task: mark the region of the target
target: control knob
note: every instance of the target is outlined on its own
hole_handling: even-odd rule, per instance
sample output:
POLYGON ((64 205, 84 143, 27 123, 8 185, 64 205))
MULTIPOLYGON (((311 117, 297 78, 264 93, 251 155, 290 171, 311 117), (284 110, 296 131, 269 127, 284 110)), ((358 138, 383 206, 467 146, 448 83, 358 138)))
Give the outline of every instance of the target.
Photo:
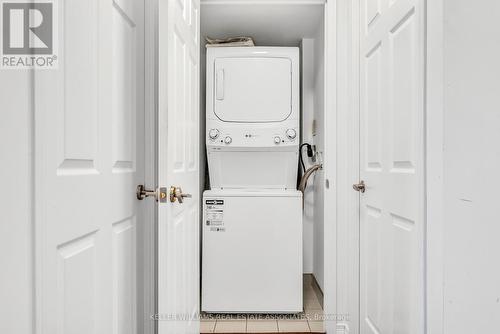
POLYGON ((287 131, 286 129, 286 134, 288 138, 292 140, 296 138, 296 134, 297 135, 295 130, 293 129, 288 129, 287 131))
POLYGON ((228 136, 226 136, 224 140, 225 144, 230 144, 232 142, 232 138, 228 136))
POLYGON ((274 143, 276 144, 280 144, 281 142, 281 138, 279 136, 275 136, 274 139, 274 143))
POLYGON ((209 132, 209 138, 213 140, 217 138, 219 135, 219 131, 216 129, 210 129, 209 132))

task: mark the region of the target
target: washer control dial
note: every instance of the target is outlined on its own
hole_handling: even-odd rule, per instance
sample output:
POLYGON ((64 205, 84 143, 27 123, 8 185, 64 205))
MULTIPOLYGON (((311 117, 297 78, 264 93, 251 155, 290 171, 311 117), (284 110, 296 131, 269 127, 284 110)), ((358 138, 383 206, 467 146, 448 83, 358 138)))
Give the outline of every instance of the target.
POLYGON ((275 136, 274 139, 274 143, 276 144, 280 144, 281 142, 281 138, 279 136, 275 136))
POLYGON ((219 135, 219 130, 215 129, 210 129, 209 132, 209 138, 213 140, 217 138, 219 135))
POLYGON ((295 130, 293 129, 288 129, 287 131, 286 129, 286 134, 288 138, 293 140, 294 139, 295 139, 297 134, 295 130))
POLYGON ((225 144, 230 144, 232 142, 232 138, 230 136, 226 136, 224 139, 225 144))

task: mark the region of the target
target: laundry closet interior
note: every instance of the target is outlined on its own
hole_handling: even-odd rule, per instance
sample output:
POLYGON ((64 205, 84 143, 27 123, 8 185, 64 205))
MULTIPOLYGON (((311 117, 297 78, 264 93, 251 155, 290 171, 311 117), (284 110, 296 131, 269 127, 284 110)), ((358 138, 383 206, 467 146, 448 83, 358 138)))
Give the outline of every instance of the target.
POLYGON ((325 180, 323 167, 325 146, 325 3, 321 1, 200 1, 200 135, 201 235, 201 332, 325 332, 322 320, 324 279, 324 198, 325 180), (252 37, 255 46, 228 47, 224 46, 206 47, 205 37, 221 39, 240 36, 252 37), (303 177, 309 169, 307 187, 303 177))

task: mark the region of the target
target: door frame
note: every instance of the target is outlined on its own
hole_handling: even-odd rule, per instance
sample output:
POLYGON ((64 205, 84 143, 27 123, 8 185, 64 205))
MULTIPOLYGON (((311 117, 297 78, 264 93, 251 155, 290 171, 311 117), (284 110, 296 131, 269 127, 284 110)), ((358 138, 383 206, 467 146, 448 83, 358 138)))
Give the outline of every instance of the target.
POLYGON ((332 291, 332 296, 325 291, 325 315, 335 321, 325 321, 327 333, 359 333, 359 196, 352 189, 351 185, 359 181, 359 100, 360 96, 359 85, 359 16, 359 1, 339 0, 327 3, 327 54, 325 58, 327 71, 325 123, 326 142, 325 155, 326 178, 330 181, 330 189, 325 192, 325 201, 336 205, 325 205, 325 286, 327 291, 332 291), (331 163, 327 157, 332 157, 331 163), (338 160, 344 160, 341 165, 338 160))
MULTIPOLYGON (((325 178, 330 184, 325 190, 325 202, 336 204, 325 206, 324 255, 324 313, 335 321, 325 321, 327 333, 335 333, 337 329, 347 332, 359 332, 359 200, 350 187, 336 187, 343 177, 354 183, 359 179, 359 43, 359 17, 354 14, 359 12, 359 1, 339 0, 325 2, 325 107, 325 178), (340 144, 347 148, 344 152, 350 152, 349 159, 341 168, 337 163, 340 144), (351 208, 350 212, 339 213, 337 208, 340 204, 351 208), (348 247, 348 242, 339 242, 339 240, 358 241, 355 247, 348 247), (338 134, 338 129, 344 127, 353 131, 338 134), (354 42, 341 45, 342 37, 354 42), (339 74, 344 67, 346 72, 339 78, 339 74), (340 99, 344 93, 347 98, 340 99)), ((426 201, 432 201, 425 208, 424 262, 426 274, 423 293, 425 312, 426 332, 442 333, 442 249, 439 245, 442 238, 442 123, 442 65, 439 61, 429 62, 429 58, 442 59, 442 0, 431 2, 424 0, 426 16, 426 73, 425 88, 426 98, 424 114, 425 120, 424 132, 426 145, 424 150, 425 168, 424 182, 426 201), (426 223, 433 220, 432 230, 426 223)), ((157 80, 156 72, 147 77, 151 69, 157 69, 157 12, 158 0, 146 0, 147 19, 146 32, 150 32, 146 39, 146 83, 149 79, 154 81, 155 104, 149 108, 157 115, 157 80), (155 50, 153 57, 147 57, 151 50, 155 50)), ((146 133, 151 134, 157 130, 153 118, 146 122, 146 133)), ((157 289, 157 276, 155 271, 155 289, 157 289)), ((152 170, 147 167, 146 174, 152 170)))
MULTIPOLYGON (((145 137, 144 146, 145 168, 144 172, 145 176, 144 183, 146 189, 154 189, 158 188, 157 171, 158 119, 158 0, 144 0, 144 84, 144 111, 145 115, 144 122, 145 129, 144 133, 145 137)), ((143 321, 138 322, 138 333, 151 334, 157 333, 157 321, 153 320, 158 308, 158 302, 157 293, 158 289, 157 260, 158 256, 157 237, 158 225, 156 203, 153 199, 144 200, 142 214, 144 221, 143 233, 138 236, 141 253, 137 255, 141 256, 143 273, 139 280, 143 293, 142 300, 138 298, 141 304, 138 308, 138 319, 143 321)))
POLYGON ((427 201, 426 206, 426 289, 425 293, 426 307, 426 333, 440 334, 444 333, 444 200, 443 196, 444 190, 443 180, 444 170, 444 88, 444 0, 426 0, 426 125, 426 197, 427 201))
POLYGON ((327 22, 327 54, 325 58, 327 71, 325 122, 326 143, 325 148, 325 159, 326 177, 331 187, 325 191, 325 201, 336 205, 325 205, 325 314, 335 321, 325 321, 327 333, 358 333, 359 320, 359 197, 352 189, 351 185, 358 182, 359 178, 359 19, 354 13, 359 12, 358 1, 338 0, 334 2, 328 2, 326 8, 327 22), (344 160, 343 164, 338 164, 338 160, 344 160))
POLYGON ((324 203, 335 203, 335 205, 324 205, 323 258, 324 264, 323 297, 323 307, 325 318, 324 325, 327 333, 336 333, 337 322, 330 319, 330 315, 336 315, 338 311, 337 304, 338 271, 337 264, 337 193, 336 189, 337 181, 337 165, 336 161, 337 151, 337 139, 336 132, 337 122, 336 118, 337 102, 337 10, 338 5, 337 1, 327 1, 324 5, 324 40, 325 44, 324 53, 324 66, 325 70, 324 83, 324 123, 323 127, 324 135, 324 162, 323 167, 325 180, 324 191, 324 203))

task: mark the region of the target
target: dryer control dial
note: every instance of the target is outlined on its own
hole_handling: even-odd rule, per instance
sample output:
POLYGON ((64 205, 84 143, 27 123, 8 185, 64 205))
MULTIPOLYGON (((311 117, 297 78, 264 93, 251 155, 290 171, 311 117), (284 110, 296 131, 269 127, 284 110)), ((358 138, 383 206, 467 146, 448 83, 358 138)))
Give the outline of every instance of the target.
POLYGON ((274 139, 274 143, 276 144, 280 144, 281 142, 281 138, 279 136, 275 136, 274 139))
POLYGON ((228 136, 226 136, 224 140, 225 144, 230 144, 232 142, 232 138, 228 136))
POLYGON ((296 138, 296 134, 297 135, 295 130, 293 129, 288 129, 287 131, 286 129, 286 134, 288 138, 293 140, 294 139, 296 138))
POLYGON ((217 138, 219 135, 219 131, 216 129, 210 129, 209 132, 209 138, 213 140, 217 138))

